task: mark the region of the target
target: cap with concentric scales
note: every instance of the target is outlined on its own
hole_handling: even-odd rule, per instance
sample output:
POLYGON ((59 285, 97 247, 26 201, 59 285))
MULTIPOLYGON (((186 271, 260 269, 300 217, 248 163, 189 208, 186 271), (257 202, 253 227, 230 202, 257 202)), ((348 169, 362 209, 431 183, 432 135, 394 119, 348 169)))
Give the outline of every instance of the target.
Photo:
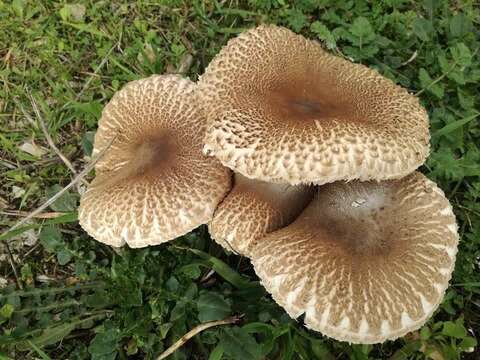
POLYGON ((294 184, 305 183, 321 184, 339 180, 379 180, 399 178, 410 173, 423 163, 429 152, 429 127, 427 114, 417 98, 376 71, 333 55, 323 50, 320 44, 280 27, 263 25, 245 32, 230 41, 211 62, 199 81, 199 88, 209 123, 205 139, 204 153, 217 157, 224 165, 250 178, 294 184))
POLYGON ((214 216, 208 227, 211 237, 222 246, 239 254, 249 256, 251 248, 259 238, 292 222, 311 200, 313 195, 313 187, 302 185, 294 186, 283 184, 270 183, 249 179, 239 174, 234 174, 234 186, 231 191, 216 209, 214 216))
POLYGON ((275 300, 294 318, 303 315, 306 326, 338 340, 356 343, 377 343, 400 337, 422 326, 441 302, 453 271, 457 251, 458 239, 456 222, 451 205, 437 186, 420 173, 414 173, 402 179, 379 182, 337 182, 319 187, 318 193, 309 205, 291 225, 271 233, 259 240, 251 251, 251 258, 259 278, 275 300))
POLYGON ((211 220, 214 210, 230 188, 231 176, 230 171, 222 166, 216 159, 207 157, 202 153, 203 139, 206 123, 198 105, 194 82, 174 75, 158 75, 128 83, 124 88, 114 95, 103 111, 95 138, 93 155, 97 154, 111 143, 105 154, 96 164, 96 176, 81 199, 79 211, 79 222, 86 231, 97 240, 113 246, 121 246, 126 243, 133 248, 158 244, 183 235, 194 228, 211 220))

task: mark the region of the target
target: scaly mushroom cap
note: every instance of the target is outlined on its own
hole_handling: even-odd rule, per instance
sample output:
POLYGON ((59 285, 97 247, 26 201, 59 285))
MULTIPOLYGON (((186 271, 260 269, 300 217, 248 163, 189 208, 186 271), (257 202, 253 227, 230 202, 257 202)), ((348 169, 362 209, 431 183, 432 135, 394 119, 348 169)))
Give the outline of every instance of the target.
POLYGON ((376 343, 397 338, 422 326, 441 302, 453 271, 458 242, 457 226, 451 205, 437 186, 420 173, 414 173, 402 179, 379 182, 338 182, 320 187, 318 195, 293 223, 260 239, 252 250, 251 257, 256 271, 263 284, 277 302, 295 319, 305 313, 306 326, 338 340, 356 343, 376 343))
POLYGON ((199 81, 199 87, 209 124, 205 140, 204 153, 215 156, 226 166, 250 178, 294 184, 303 183, 321 184, 339 180, 382 180, 402 177, 410 173, 425 161, 429 151, 428 116, 415 97, 375 71, 359 64, 355 64, 325 52, 319 43, 307 39, 284 28, 273 26, 261 26, 244 33, 231 40, 212 61, 199 81))
POLYGON ((111 142, 110 147, 96 165, 96 177, 81 200, 79 212, 79 223, 90 235, 99 241, 114 246, 121 246, 126 243, 131 247, 140 247, 159 244, 185 234, 201 224, 209 222, 217 205, 223 198, 230 188, 230 172, 217 161, 202 154, 202 144, 205 128, 205 119, 201 113, 194 92, 196 88, 192 81, 173 75, 151 77, 128 83, 122 90, 115 94, 103 111, 95 138, 93 155, 97 154, 111 142))
POLYGON ((313 188, 305 185, 294 186, 270 183, 249 179, 239 174, 235 174, 233 188, 216 210, 213 218, 209 225, 209 231, 213 239, 225 248, 249 257, 250 249, 259 238, 292 222, 311 200, 313 193, 313 188))

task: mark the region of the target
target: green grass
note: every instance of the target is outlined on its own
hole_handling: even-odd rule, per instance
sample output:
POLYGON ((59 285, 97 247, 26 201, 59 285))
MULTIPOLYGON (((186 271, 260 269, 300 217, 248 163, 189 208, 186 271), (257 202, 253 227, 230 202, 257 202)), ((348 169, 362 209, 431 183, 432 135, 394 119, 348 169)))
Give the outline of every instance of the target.
POLYGON ((479 117, 480 71, 480 12, 478 2, 437 0, 413 1, 400 0, 370 1, 303 0, 291 5, 286 0, 212 1, 79 1, 75 6, 49 1, 0 1, 0 234, 20 219, 11 215, 12 210, 30 212, 71 181, 72 174, 47 144, 35 117, 28 93, 33 95, 55 144, 80 172, 88 162, 92 138, 103 106, 121 86, 130 80, 189 67, 186 75, 195 80, 223 44, 238 32, 263 22, 276 23, 323 42, 332 51, 373 67, 417 95, 431 116, 432 154, 421 170, 440 185, 454 206, 459 223, 461 242, 455 272, 443 304, 424 328, 396 341, 374 346, 354 346, 329 339, 307 330, 291 319, 268 297, 258 282, 248 261, 227 253, 210 241, 204 227, 169 244, 145 249, 115 251, 89 238, 74 220, 79 197, 75 187, 47 210, 68 213, 57 220, 36 219, 8 239, 18 270, 19 290, 10 262, 1 260, 0 279, 9 281, 0 291, 0 359, 152 359, 200 322, 245 313, 242 325, 216 327, 201 333, 174 354, 170 359, 347 359, 478 359, 475 337, 480 333, 480 135, 479 117), (23 143, 34 143, 43 153, 39 157, 23 151, 23 143), (21 246, 27 235, 37 244, 21 246))

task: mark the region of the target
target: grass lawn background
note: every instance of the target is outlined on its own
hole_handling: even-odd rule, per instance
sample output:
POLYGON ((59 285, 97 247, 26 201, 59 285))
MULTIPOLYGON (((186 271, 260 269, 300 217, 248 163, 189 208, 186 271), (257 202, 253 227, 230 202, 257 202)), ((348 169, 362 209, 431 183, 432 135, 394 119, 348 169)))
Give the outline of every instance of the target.
POLYGON ((170 359, 444 359, 479 359, 475 337, 480 333, 480 145, 479 107, 480 79, 480 6, 478 1, 414 0, 357 1, 309 0, 290 2, 284 0, 216 1, 79 1, 75 3, 45 1, 0 1, 0 235, 70 182, 74 176, 47 143, 32 105, 32 97, 54 143, 80 173, 90 159, 93 136, 103 106, 127 81, 167 72, 182 72, 194 81, 225 42, 243 30, 264 22, 282 25, 322 43, 333 52, 374 68, 418 96, 430 115, 432 154, 420 170, 440 185, 452 203, 458 220, 461 243, 454 274, 444 302, 424 328, 396 341, 373 346, 350 345, 332 340, 307 330, 287 316, 259 286, 248 260, 226 253, 209 239, 205 226, 169 244, 139 250, 123 249, 116 251, 89 238, 76 223, 75 213, 82 185, 71 189, 45 211, 65 214, 51 219, 36 218, 14 234, 0 236, 0 359, 153 359, 198 323, 244 313, 242 324, 216 327, 201 333, 172 355, 170 359), (17 272, 16 278, 4 244, 8 241, 17 272))

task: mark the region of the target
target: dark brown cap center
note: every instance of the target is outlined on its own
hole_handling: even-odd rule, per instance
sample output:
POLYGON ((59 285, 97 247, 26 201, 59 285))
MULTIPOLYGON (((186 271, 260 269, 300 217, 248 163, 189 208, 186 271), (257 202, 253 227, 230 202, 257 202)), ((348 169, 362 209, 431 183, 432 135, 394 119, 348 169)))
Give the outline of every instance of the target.
POLYGON ((136 144, 134 150, 135 154, 129 165, 131 168, 134 175, 139 175, 155 173, 156 174, 160 173, 164 170, 173 166, 174 165, 179 148, 174 136, 167 134, 162 135, 149 138, 139 144, 136 144))
POLYGON ((315 82, 303 78, 299 78, 277 85, 266 94, 266 101, 264 105, 277 121, 298 124, 310 123, 314 125, 314 121, 326 121, 334 119, 338 121, 358 121, 359 114, 356 114, 354 103, 345 94, 341 94, 329 84, 321 81, 315 82))

